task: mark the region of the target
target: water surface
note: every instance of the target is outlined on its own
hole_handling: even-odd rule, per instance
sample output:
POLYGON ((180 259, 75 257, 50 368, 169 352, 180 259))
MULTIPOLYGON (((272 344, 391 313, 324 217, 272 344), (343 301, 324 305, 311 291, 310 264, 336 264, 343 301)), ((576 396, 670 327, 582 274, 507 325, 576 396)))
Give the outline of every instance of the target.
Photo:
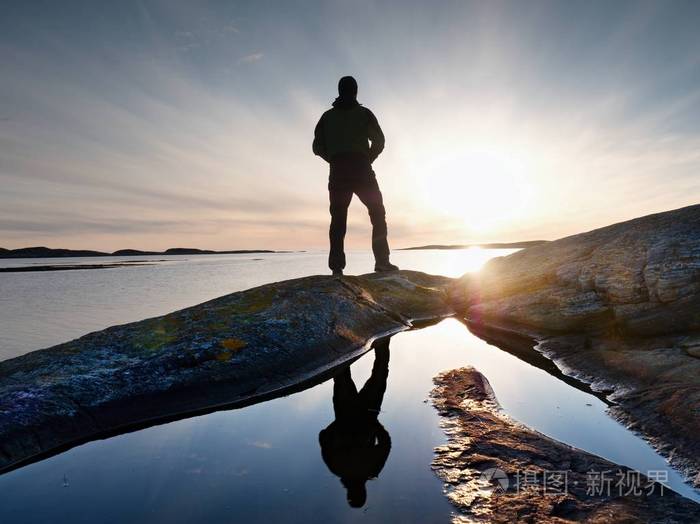
MULTIPOLYGON (((345 486, 329 469, 322 457, 318 434, 334 420, 332 379, 298 393, 240 409, 218 412, 182 420, 83 445, 53 457, 0 476, 0 522, 145 522, 153 520, 175 522, 281 521, 368 522, 447 522, 452 510, 442 493, 442 485, 430 469, 434 447, 445 442, 435 409, 426 401, 436 373, 470 364, 486 374, 507 414, 553 437, 641 471, 668 469, 664 461, 642 440, 605 415, 606 405, 594 396, 573 387, 474 336, 458 320, 448 319, 435 326, 396 335, 390 339, 390 358, 387 386, 378 420, 391 437, 391 449, 377 478, 366 482, 366 503, 360 508, 350 507, 345 486)), ((350 366, 358 390, 366 382, 375 360, 371 351, 350 366)), ((688 496, 699 499, 674 471, 669 470, 669 485, 688 496)))

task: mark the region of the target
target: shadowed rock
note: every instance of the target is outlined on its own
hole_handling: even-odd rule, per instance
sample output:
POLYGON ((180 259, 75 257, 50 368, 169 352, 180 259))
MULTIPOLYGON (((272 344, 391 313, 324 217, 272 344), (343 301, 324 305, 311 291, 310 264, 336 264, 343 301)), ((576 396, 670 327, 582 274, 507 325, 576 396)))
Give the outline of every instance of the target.
POLYGON ((537 349, 555 361, 564 371, 592 384, 595 389, 614 392, 613 398, 619 404, 612 412, 646 436, 700 487, 700 454, 700 307, 700 204, 672 211, 651 215, 547 243, 489 262, 480 273, 463 277, 451 291, 451 302, 472 324, 502 328, 531 335, 540 342, 537 349))
POLYGON ((453 521, 505 523, 515 522, 550 523, 579 522, 603 523, 616 522, 650 522, 679 523, 700 521, 700 505, 682 497, 641 474, 555 440, 516 423, 501 413, 498 403, 486 378, 471 367, 443 373, 435 379, 436 386, 431 397, 442 418, 444 428, 448 435, 448 443, 437 448, 433 466, 437 474, 445 481, 448 499, 462 512, 453 521))
POLYGON ((31 458, 107 432, 162 418, 256 398, 301 382, 365 351, 367 343, 376 337, 408 329, 412 320, 450 315, 445 289, 452 279, 408 271, 337 278, 318 276, 276 283, 232 294, 157 318, 106 329, 57 346, 0 362, 0 470, 11 468, 31 458))
POLYGON ((472 319, 550 332, 592 331, 597 332, 614 330, 628 336, 641 336, 684 333, 690 330, 700 330, 700 204, 673 211, 651 215, 547 243, 490 261, 480 273, 463 277, 453 296, 454 303, 472 319))

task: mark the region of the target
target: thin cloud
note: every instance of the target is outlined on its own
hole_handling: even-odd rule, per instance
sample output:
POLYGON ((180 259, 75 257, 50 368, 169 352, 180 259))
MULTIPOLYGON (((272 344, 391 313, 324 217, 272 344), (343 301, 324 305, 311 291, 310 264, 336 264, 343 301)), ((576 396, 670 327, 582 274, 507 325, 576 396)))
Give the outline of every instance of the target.
POLYGON ((254 53, 246 55, 240 58, 238 61, 239 64, 250 64, 261 60, 264 56, 265 55, 261 52, 256 52, 258 53, 254 53))

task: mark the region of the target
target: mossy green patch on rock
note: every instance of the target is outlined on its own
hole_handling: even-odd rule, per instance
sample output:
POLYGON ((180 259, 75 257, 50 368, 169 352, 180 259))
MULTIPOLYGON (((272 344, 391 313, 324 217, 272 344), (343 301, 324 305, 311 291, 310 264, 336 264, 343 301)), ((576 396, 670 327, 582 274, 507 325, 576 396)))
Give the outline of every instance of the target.
POLYGON ((222 361, 226 361, 231 359, 234 353, 235 353, 248 345, 246 342, 240 339, 236 338, 228 338, 221 341, 220 344, 225 350, 217 355, 216 359, 222 361))
POLYGON ((237 300, 224 305, 220 308, 216 308, 210 312, 219 315, 252 315, 263 311, 271 307, 275 294, 274 288, 269 286, 264 286, 259 288, 255 288, 243 295, 237 300))
POLYGON ((133 342, 137 348, 149 351, 157 351, 177 340, 179 335, 180 323, 175 317, 161 317, 150 322, 150 329, 145 329, 141 331, 140 336, 133 342))

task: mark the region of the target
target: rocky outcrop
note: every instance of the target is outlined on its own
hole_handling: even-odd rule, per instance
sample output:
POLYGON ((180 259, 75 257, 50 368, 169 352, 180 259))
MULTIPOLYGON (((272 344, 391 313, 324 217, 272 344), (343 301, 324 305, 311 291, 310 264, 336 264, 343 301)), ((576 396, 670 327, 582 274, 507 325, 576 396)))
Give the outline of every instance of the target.
POLYGON ((530 335, 539 341, 538 350, 554 360, 562 370, 592 384, 595 389, 612 393, 617 405, 613 413, 647 437, 700 486, 700 347, 700 204, 668 212, 651 215, 540 245, 488 263, 480 274, 463 277, 451 292, 452 304, 475 326, 497 327, 530 335))
POLYGON ((282 282, 224 296, 171 314, 88 334, 82 338, 0 363, 0 471, 7 470, 33 458, 96 437, 180 415, 260 399, 282 391, 362 353, 373 338, 410 328, 412 320, 446 316, 453 313, 446 301, 446 289, 451 279, 410 271, 339 278, 317 276, 282 282))
POLYGON ((490 261, 480 273, 462 278, 453 295, 453 300, 471 319, 546 332, 615 332, 628 336, 644 336, 679 333, 700 329, 700 204, 669 212, 651 215, 547 243, 490 261))
POLYGON ((452 521, 504 523, 517 522, 548 523, 585 522, 606 524, 610 522, 651 522, 680 523, 700 521, 700 505, 682 497, 641 474, 575 448, 566 445, 516 423, 501 413, 496 399, 485 377, 471 367, 445 372, 435 379, 436 386, 431 397, 442 418, 449 443, 437 448, 433 468, 445 484, 447 496, 460 512, 452 521))

